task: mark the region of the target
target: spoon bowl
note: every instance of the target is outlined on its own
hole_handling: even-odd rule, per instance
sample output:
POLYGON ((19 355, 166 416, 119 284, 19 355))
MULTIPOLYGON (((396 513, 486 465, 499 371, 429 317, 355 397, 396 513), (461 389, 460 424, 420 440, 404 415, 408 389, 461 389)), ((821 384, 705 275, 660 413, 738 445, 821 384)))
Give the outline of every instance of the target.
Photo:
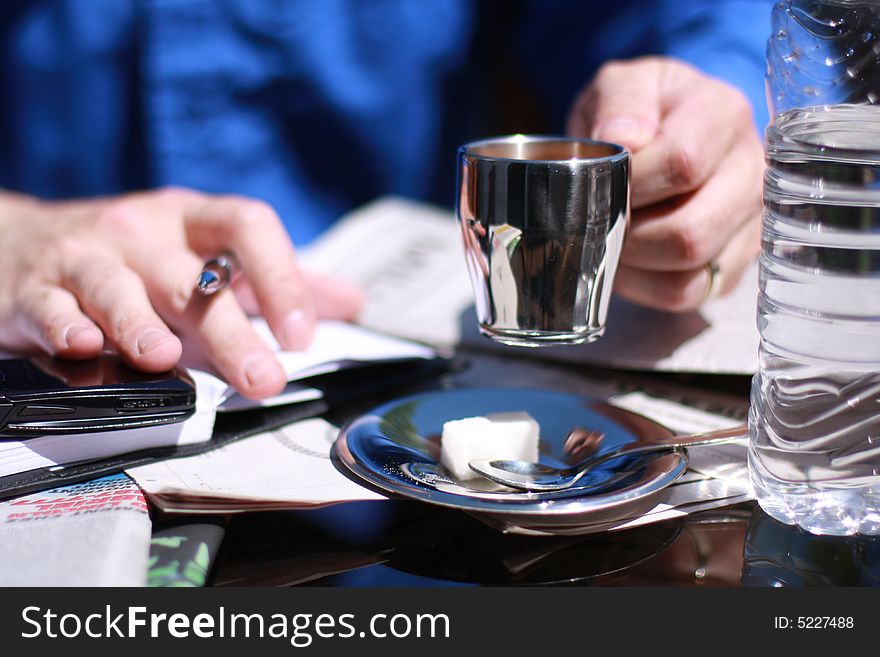
POLYGON ((473 459, 469 464, 470 468, 488 479, 512 488, 534 491, 557 491, 567 489, 574 485, 585 475, 599 465, 620 457, 634 455, 642 455, 679 449, 691 446, 720 444, 732 442, 748 436, 748 428, 745 424, 731 428, 705 433, 675 436, 661 439, 641 439, 604 452, 593 453, 572 466, 560 468, 540 463, 516 460, 473 459))

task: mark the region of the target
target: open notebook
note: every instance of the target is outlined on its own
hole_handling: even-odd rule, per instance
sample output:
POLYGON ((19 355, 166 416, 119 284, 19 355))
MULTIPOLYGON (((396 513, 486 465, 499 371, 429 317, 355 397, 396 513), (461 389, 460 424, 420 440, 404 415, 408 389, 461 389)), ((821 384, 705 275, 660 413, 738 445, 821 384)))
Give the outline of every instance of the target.
POLYGON ((317 377, 324 382, 333 373, 348 372, 371 365, 430 360, 436 356, 434 350, 421 344, 384 335, 367 329, 342 322, 320 322, 314 341, 308 350, 301 352, 282 352, 263 320, 255 319, 254 326, 267 343, 276 350, 288 376, 289 384, 279 396, 257 403, 243 397, 223 381, 210 373, 193 369, 189 370, 196 384, 197 398, 195 414, 184 422, 147 428, 84 434, 33 437, 26 440, 0 440, 0 495, 17 491, 23 485, 32 489, 39 487, 38 482, 74 464, 99 463, 120 455, 169 447, 197 446, 211 440, 218 414, 228 414, 264 406, 296 405, 319 400, 325 395, 323 389, 314 386, 317 377), (29 481, 28 476, 32 471, 36 479, 29 481))

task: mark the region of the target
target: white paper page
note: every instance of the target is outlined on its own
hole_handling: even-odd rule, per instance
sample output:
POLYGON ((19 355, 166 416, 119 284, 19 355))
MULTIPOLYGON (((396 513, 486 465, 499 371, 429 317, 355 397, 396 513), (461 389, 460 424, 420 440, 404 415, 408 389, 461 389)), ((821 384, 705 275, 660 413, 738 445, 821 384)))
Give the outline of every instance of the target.
POLYGON ((290 380, 336 371, 348 361, 377 361, 408 358, 427 359, 434 357, 434 350, 425 345, 399 339, 341 321, 321 321, 310 348, 301 352, 282 352, 264 319, 259 318, 252 321, 257 333, 279 354, 279 358, 290 380))
POLYGON ((245 410, 251 410, 257 406, 265 408, 316 400, 323 398, 323 392, 317 389, 305 387, 295 383, 291 383, 278 395, 267 399, 255 401, 235 394, 224 400, 218 407, 218 412, 229 412, 245 410))
POLYGON ((0 503, 0 586, 144 586, 146 582, 151 534, 151 524, 146 501, 135 483, 123 475, 111 477, 28 495, 0 503))
POLYGON ((172 459, 127 470, 149 497, 162 509, 169 498, 200 497, 208 504, 208 498, 216 498, 226 506, 237 506, 244 510, 253 502, 283 503, 293 506, 324 504, 330 502, 383 499, 383 497, 355 483, 339 472, 330 461, 330 450, 338 432, 337 428, 319 417, 294 423, 282 428, 245 438, 204 454, 180 459, 172 459))
POLYGON ((605 336, 593 344, 525 350, 498 344, 478 333, 458 226, 450 212, 394 197, 381 199, 348 215, 300 255, 305 265, 320 272, 341 274, 363 285, 368 299, 360 323, 382 331, 445 347, 461 344, 497 351, 514 350, 520 355, 627 369, 738 374, 753 374, 757 368, 758 333, 756 327, 757 267, 749 269, 733 293, 705 304, 697 313, 672 314, 648 309, 614 298, 611 303, 605 336))
MULTIPOLYGON (((290 381, 294 383, 298 380, 345 369, 353 362, 377 362, 400 359, 429 359, 437 355, 433 348, 414 342, 382 334, 372 330, 345 322, 325 320, 318 323, 313 342, 308 349, 298 352, 282 351, 265 320, 261 318, 252 318, 251 322, 256 332, 277 355, 290 381)), ((220 410, 241 410, 260 406, 267 407, 322 398, 322 393, 314 389, 291 385, 281 395, 257 402, 241 397, 231 387, 221 400, 220 410)))

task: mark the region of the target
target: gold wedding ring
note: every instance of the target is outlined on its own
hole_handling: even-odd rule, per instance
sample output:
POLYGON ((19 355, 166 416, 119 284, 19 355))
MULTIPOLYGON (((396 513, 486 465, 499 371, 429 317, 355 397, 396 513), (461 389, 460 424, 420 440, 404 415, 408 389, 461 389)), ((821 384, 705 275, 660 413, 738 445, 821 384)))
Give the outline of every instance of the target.
POLYGON ((703 298, 703 302, 710 300, 718 295, 722 286, 722 278, 719 265, 716 260, 710 260, 705 266, 708 277, 706 291, 703 298))

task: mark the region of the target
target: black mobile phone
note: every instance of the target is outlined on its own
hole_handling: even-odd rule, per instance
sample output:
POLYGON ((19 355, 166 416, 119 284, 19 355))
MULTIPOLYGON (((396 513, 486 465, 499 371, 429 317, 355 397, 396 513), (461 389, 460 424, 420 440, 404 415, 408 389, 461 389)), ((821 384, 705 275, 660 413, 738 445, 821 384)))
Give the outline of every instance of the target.
POLYGON ((0 360, 0 436, 22 438, 41 435, 106 431, 137 428, 183 421, 195 412, 196 391, 193 381, 185 371, 176 368, 162 373, 143 373, 127 367, 117 355, 104 355, 88 361, 66 361, 49 357, 41 357, 0 360))

